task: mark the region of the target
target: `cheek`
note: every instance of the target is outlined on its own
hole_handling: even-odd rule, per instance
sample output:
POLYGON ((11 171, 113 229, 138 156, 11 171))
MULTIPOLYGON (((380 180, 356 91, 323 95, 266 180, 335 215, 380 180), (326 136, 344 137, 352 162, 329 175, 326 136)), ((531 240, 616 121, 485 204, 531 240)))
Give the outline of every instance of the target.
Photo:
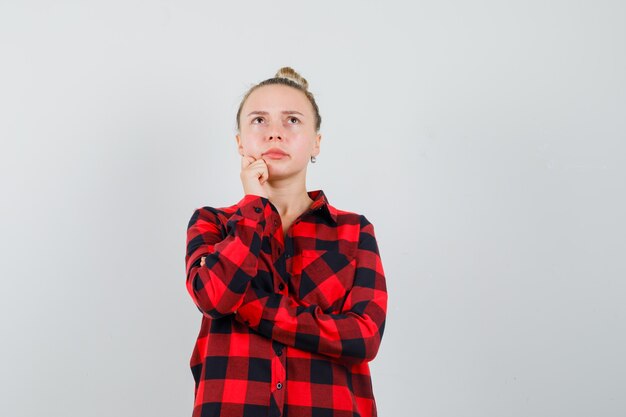
POLYGON ((310 152, 310 146, 306 141, 306 139, 302 138, 298 138, 293 142, 298 144, 297 145, 292 147, 294 154, 296 154, 304 159, 308 158, 308 156, 310 152))
POLYGON ((248 136, 244 141, 243 139, 241 144, 243 149, 242 150, 245 155, 249 155, 253 156, 258 159, 261 155, 262 151, 261 142, 257 140, 253 137, 248 136))

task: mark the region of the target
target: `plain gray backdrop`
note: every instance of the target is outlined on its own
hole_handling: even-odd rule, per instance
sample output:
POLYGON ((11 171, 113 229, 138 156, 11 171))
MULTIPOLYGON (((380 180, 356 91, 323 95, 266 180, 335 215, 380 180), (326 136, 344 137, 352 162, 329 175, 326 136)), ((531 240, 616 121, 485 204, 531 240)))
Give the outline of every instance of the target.
POLYGON ((196 207, 231 205, 243 197, 235 139, 235 114, 242 95, 254 83, 270 77, 283 65, 292 66, 308 80, 323 115, 321 154, 308 171, 308 190, 322 188, 335 207, 365 214, 375 227, 389 291, 388 321, 379 354, 370 365, 380 417, 626 416, 626 247, 624 214, 626 210, 626 7, 624 1, 350 1, 282 2, 138 1, 0 1, 0 19, 1 327, 0 416, 191 416, 194 384, 188 364, 202 318, 186 291, 184 261, 187 222, 196 207))

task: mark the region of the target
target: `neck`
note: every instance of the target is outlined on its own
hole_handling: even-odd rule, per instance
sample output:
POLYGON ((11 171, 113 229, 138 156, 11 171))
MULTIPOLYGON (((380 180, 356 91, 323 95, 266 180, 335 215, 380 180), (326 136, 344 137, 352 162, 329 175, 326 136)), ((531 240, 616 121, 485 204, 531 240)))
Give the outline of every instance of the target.
POLYGON ((302 180, 297 182, 284 180, 278 180, 274 181, 268 181, 268 191, 269 199, 276 208, 281 216, 292 217, 298 216, 310 206, 313 201, 308 195, 305 184, 302 180))

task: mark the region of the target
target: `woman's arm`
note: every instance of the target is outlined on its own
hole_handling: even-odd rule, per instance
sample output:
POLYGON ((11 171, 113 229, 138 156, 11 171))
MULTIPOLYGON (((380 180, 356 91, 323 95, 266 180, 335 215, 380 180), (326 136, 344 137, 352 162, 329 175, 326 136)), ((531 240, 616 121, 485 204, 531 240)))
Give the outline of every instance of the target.
POLYGON ((212 318, 218 318, 233 313, 241 303, 252 278, 257 274, 258 257, 260 253, 263 233, 271 209, 267 198, 252 194, 247 194, 237 203, 238 209, 227 221, 225 238, 220 230, 220 223, 216 213, 206 208, 196 209, 188 224, 187 233, 186 266, 187 278, 186 285, 189 293, 200 311, 212 318), (205 259, 201 266, 201 259, 205 259))
POLYGON ((251 286, 246 295, 246 302, 237 309, 235 318, 239 321, 245 323, 256 331, 267 337, 296 348, 329 356, 347 365, 371 361, 377 354, 382 337, 386 318, 387 302, 386 282, 377 244, 373 226, 365 217, 361 215, 361 226, 356 254, 356 269, 353 286, 347 295, 342 311, 338 314, 325 314, 318 305, 303 306, 296 303, 291 297, 280 294, 265 292, 257 286, 251 286))

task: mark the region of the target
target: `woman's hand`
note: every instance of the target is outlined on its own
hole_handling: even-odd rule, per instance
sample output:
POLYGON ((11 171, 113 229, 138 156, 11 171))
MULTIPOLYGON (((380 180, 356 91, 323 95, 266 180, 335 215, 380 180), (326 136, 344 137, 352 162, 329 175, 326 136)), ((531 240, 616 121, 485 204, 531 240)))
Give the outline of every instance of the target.
POLYGON ((265 162, 262 158, 256 159, 251 156, 242 156, 241 165, 242 169, 240 175, 245 194, 251 194, 269 198, 269 196, 264 186, 269 178, 269 171, 265 162))

